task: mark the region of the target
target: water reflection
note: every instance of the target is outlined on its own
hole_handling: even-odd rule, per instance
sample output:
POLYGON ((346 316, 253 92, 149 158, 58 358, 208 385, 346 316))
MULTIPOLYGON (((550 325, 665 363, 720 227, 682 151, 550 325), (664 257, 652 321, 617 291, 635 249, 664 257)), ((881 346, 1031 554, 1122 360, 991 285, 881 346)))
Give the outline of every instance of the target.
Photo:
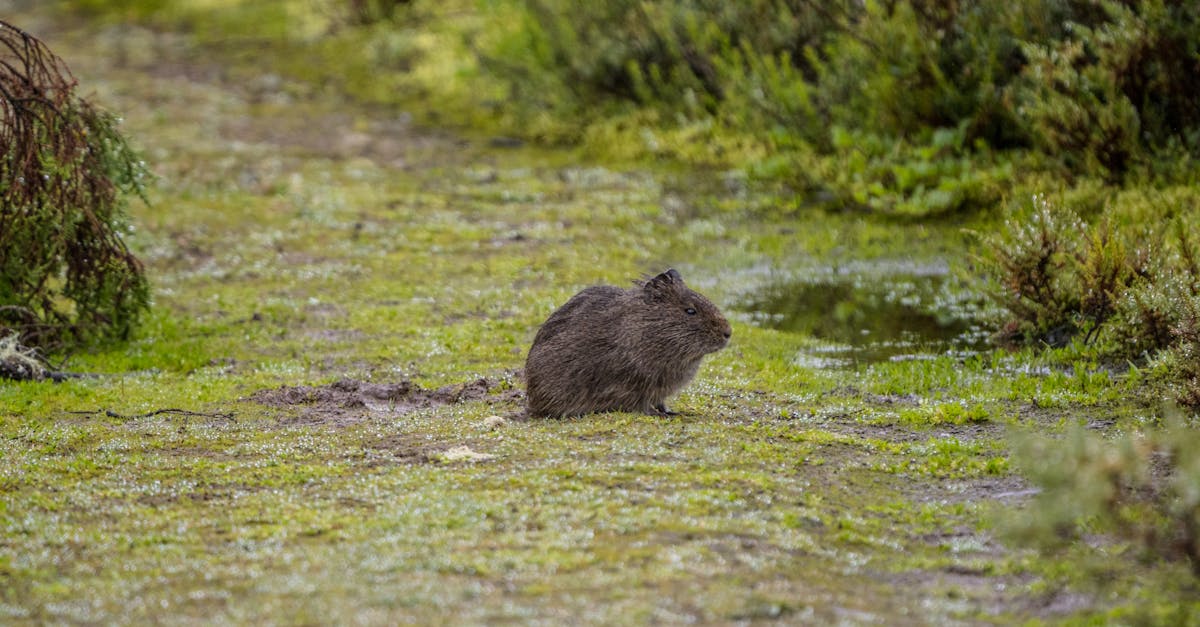
POLYGON ((947 275, 910 274, 882 276, 865 275, 822 277, 816 280, 772 285, 747 299, 740 308, 748 312, 756 323, 766 327, 807 335, 818 341, 817 345, 800 358, 802 365, 813 367, 840 367, 877 361, 927 358, 947 351, 969 353, 986 347, 986 332, 977 322, 981 305, 975 297, 947 275))

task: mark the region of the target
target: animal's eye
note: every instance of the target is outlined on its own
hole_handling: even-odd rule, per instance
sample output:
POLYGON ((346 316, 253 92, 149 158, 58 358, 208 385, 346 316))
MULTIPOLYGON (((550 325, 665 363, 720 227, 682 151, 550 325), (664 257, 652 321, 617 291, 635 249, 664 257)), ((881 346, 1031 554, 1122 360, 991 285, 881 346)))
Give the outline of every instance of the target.
POLYGON ((685 313, 689 315, 694 315, 698 312, 695 308, 689 307, 685 309, 685 313))

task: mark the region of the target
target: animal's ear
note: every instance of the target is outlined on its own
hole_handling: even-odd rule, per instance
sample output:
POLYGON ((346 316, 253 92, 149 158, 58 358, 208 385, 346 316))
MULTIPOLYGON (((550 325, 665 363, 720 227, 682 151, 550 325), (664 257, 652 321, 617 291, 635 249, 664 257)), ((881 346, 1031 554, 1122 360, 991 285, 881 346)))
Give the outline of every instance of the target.
POLYGON ((675 269, 671 268, 647 281, 646 286, 649 289, 653 289, 680 288, 685 287, 684 282, 681 276, 675 269))

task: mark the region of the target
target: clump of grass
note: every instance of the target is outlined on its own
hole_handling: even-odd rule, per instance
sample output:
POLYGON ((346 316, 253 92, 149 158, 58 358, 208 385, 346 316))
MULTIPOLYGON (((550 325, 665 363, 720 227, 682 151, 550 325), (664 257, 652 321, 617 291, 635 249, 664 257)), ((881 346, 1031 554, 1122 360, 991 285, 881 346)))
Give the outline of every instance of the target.
POLYGON ((932 407, 925 407, 903 410, 899 414, 898 420, 903 424, 914 426, 932 426, 947 425, 960 426, 970 424, 983 424, 990 421, 990 416, 986 407, 978 404, 969 404, 961 402, 950 402, 938 404, 932 407))

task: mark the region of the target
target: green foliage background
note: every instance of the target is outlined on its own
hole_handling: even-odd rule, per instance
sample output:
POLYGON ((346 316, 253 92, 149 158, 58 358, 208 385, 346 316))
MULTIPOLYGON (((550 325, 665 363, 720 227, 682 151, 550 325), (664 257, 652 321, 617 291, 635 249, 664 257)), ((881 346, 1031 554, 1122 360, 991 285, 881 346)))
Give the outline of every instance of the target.
POLYGON ((496 20, 480 29, 480 65, 505 85, 511 125, 533 138, 590 143, 598 151, 615 138, 641 145, 643 151, 696 161, 746 166, 759 175, 810 190, 824 190, 835 206, 858 206, 882 213, 921 216, 995 206, 1008 188, 1040 171, 1069 181, 1092 178, 1115 184, 1131 181, 1178 183, 1195 181, 1195 159, 1200 148, 1200 109, 1192 82, 1200 62, 1200 9, 1191 3, 1033 0, 1014 2, 818 2, 807 0, 758 0, 743 3, 622 1, 577 7, 568 1, 528 0, 495 10, 496 20))
POLYGON ((549 144, 574 145, 600 158, 649 158, 745 169, 759 179, 805 193, 803 202, 914 218, 997 207, 1019 190, 1097 182, 1114 186, 1194 183, 1200 151, 1200 98, 1191 84, 1200 67, 1200 8, 1192 3, 1161 0, 1019 0, 1008 2, 753 0, 731 3, 708 0, 619 0, 594 4, 547 0, 366 2, 343 0, 218 3, 142 0, 105 3, 63 0, 62 5, 107 19, 187 26, 216 49, 224 42, 269 39, 277 45, 257 52, 262 62, 308 78, 322 79, 366 101, 409 105, 422 120, 549 144))

